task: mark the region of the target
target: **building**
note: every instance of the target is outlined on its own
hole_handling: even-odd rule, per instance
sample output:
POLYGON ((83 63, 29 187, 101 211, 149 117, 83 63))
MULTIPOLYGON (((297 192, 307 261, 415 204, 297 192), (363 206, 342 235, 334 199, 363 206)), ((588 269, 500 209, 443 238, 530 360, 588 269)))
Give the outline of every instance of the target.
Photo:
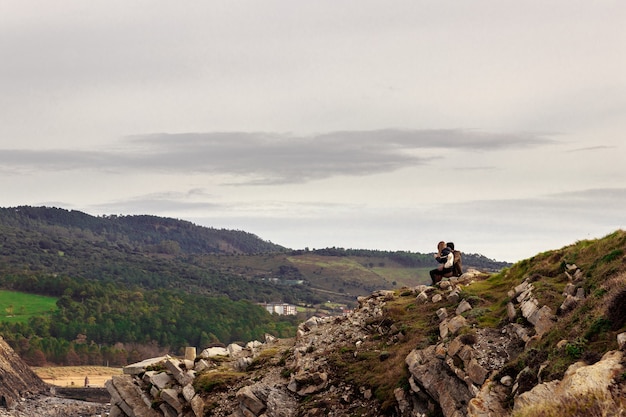
POLYGON ((280 315, 297 315, 297 310, 295 305, 284 303, 260 303, 269 313, 274 313, 280 315))

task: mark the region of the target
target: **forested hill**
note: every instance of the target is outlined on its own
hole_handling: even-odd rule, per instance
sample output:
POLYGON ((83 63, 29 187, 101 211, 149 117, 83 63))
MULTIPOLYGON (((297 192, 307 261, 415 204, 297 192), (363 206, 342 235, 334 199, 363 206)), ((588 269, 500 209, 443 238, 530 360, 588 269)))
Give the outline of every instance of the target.
POLYGON ((38 244, 45 249, 54 249, 58 238, 76 238, 93 242, 105 242, 109 244, 116 244, 126 249, 143 252, 153 252, 171 254, 198 254, 202 253, 229 254, 253 254, 284 251, 284 247, 263 240, 253 234, 242 231, 210 228, 195 225, 187 221, 148 215, 109 216, 95 217, 79 211, 56 208, 22 206, 13 208, 0 208, 0 225, 4 228, 14 228, 42 236, 38 244))

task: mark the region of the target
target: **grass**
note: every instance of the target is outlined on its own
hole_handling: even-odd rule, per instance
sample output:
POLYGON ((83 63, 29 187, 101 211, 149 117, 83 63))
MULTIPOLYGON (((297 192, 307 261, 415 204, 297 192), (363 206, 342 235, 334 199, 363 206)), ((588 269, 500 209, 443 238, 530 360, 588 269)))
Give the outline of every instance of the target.
POLYGON ((223 371, 211 371, 202 374, 195 379, 193 383, 194 388, 197 392, 208 393, 218 391, 225 390, 239 380, 245 377, 246 373, 223 371))
POLYGON ((49 313, 57 309, 56 303, 58 298, 5 290, 0 290, 0 321, 15 323, 18 322, 27 322, 30 317, 49 313))
POLYGON ((614 398, 606 394, 591 391, 583 394, 569 395, 557 401, 531 405, 513 413, 512 417, 604 417, 621 416, 626 405, 626 401, 622 398, 614 398))

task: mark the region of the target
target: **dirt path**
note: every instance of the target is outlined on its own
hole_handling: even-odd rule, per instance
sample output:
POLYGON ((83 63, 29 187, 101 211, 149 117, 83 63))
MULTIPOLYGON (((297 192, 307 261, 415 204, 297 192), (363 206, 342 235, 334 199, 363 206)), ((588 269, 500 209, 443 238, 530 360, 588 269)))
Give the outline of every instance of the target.
POLYGON ((104 387, 104 383, 113 376, 122 374, 122 368, 118 368, 91 366, 69 366, 65 367, 32 367, 33 371, 45 382, 52 385, 63 387, 85 387, 85 378, 88 378, 88 385, 91 387, 104 387))

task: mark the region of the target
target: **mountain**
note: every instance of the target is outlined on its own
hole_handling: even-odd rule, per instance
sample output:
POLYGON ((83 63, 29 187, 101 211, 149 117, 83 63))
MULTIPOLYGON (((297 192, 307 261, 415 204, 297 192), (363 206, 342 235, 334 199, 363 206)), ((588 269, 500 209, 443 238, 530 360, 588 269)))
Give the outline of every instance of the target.
MULTIPOLYGON (((113 216, 95 217, 81 212, 55 208, 21 206, 0 209, 0 289, 54 297, 57 308, 30 316, 25 306, 15 304, 10 293, 5 296, 6 304, 0 312, 0 331, 11 346, 30 364, 125 364, 142 356, 158 353, 177 353, 190 344, 202 348, 218 343, 227 343, 261 337, 267 332, 282 337, 294 334, 298 322, 314 314, 340 314, 356 305, 356 298, 378 289, 389 289, 429 282, 428 271, 435 265, 431 254, 333 248, 314 250, 293 250, 265 241, 250 233, 197 226, 185 221, 153 216, 113 216), (298 316, 273 316, 257 303, 287 302, 298 306, 298 316)), ((463 254, 464 266, 497 271, 508 264, 474 254, 463 254)))
POLYGON ((359 298, 356 310, 342 317, 313 317, 299 325, 295 339, 269 339, 241 348, 230 347, 219 358, 203 351, 194 361, 175 358, 159 358, 129 367, 126 375, 114 378, 107 386, 113 396, 111 413, 122 416, 143 415, 136 387, 151 401, 150 415, 169 415, 177 410, 189 410, 189 415, 302 416, 352 416, 539 417, 622 416, 626 411, 626 231, 619 230, 601 239, 580 241, 561 249, 544 252, 491 275, 472 270, 433 286, 420 285, 393 290, 381 290, 359 298), (159 381, 172 381, 171 385, 158 387, 159 381), (162 369, 155 373, 146 369, 162 369))

